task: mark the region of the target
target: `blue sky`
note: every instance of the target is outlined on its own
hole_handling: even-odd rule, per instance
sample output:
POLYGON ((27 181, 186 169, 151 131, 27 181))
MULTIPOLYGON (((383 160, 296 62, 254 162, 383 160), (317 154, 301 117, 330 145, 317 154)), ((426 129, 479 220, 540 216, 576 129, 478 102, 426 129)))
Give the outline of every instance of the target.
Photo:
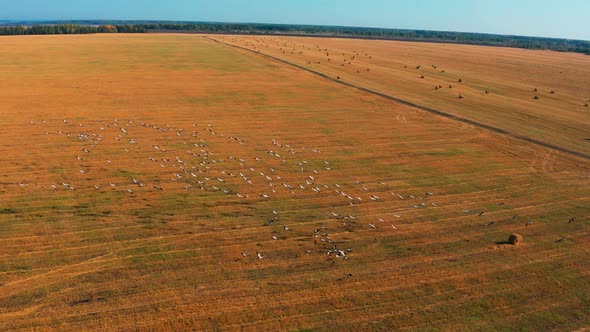
POLYGON ((590 0, 384 0, 178 0, 7 0, 0 0, 0 20, 84 19, 142 19, 280 23, 339 25, 477 32, 570 38, 590 40, 590 0))

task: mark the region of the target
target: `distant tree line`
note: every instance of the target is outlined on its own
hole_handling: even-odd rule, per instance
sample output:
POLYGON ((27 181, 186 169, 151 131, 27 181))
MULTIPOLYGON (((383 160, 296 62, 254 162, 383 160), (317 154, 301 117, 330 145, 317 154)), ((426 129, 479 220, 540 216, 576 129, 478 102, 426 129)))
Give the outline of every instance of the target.
POLYGON ((546 49, 558 51, 590 54, 590 41, 535 37, 496 35, 490 34, 455 32, 369 28, 329 26, 295 25, 265 24, 245 24, 194 22, 142 21, 64 21, 54 22, 39 22, 35 25, 22 22, 18 25, 9 22, 0 27, 0 35, 55 34, 121 33, 136 33, 169 31, 215 33, 266 34, 316 35, 398 40, 444 42, 480 45, 499 46, 528 49, 546 49))
POLYGON ((120 25, 100 25, 94 26, 90 25, 68 24, 56 24, 52 25, 49 24, 45 25, 38 25, 26 26, 22 25, 14 26, 0 26, 0 35, 41 35, 64 34, 83 34, 106 33, 142 33, 146 31, 138 26, 128 24, 120 25))
POLYGON ((227 24, 221 23, 217 24, 203 23, 151 23, 137 25, 147 31, 183 31, 229 33, 302 34, 383 39, 443 42, 480 45, 497 46, 530 49, 546 49, 567 52, 574 52, 590 54, 590 41, 549 38, 499 35, 476 33, 392 29, 325 26, 293 25, 261 24, 227 24))

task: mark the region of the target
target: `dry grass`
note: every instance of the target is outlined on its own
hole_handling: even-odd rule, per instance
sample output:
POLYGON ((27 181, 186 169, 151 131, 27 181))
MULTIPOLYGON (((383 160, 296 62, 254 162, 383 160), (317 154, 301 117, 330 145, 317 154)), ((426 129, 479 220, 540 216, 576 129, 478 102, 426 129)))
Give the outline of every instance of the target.
MULTIPOLYGON (((227 330, 289 330, 308 329, 337 330, 522 329, 541 330, 581 328, 590 324, 588 289, 590 164, 578 159, 441 118, 341 86, 258 56, 225 47, 195 35, 99 35, 2 38, 0 64, 3 129, 0 133, 0 168, 0 330, 227 330), (516 231, 527 238, 526 245, 517 248, 495 244, 516 231)), ((468 71, 460 75, 466 83, 474 80, 468 71)), ((558 85, 556 97, 566 90, 558 85)), ((474 98, 464 91, 466 102, 474 98)))

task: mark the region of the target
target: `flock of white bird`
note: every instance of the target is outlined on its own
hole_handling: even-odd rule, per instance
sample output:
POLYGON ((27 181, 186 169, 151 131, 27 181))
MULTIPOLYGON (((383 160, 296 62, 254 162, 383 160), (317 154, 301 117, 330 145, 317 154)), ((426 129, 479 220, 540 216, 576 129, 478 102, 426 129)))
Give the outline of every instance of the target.
MULTIPOLYGON (((64 128, 50 132, 45 130, 44 135, 57 135, 69 140, 73 140, 80 145, 80 153, 73 156, 71 162, 79 166, 79 172, 83 178, 70 175, 62 181, 45 185, 37 184, 37 189, 90 191, 97 195, 110 191, 121 191, 136 196, 146 191, 157 192, 180 190, 189 191, 198 190, 206 195, 215 194, 255 203, 260 200, 270 204, 277 197, 277 207, 285 197, 326 199, 337 197, 340 203, 332 204, 333 208, 349 211, 363 204, 375 204, 387 200, 406 201, 408 205, 399 210, 434 208, 439 206, 431 200, 435 193, 429 192, 420 195, 404 195, 391 191, 387 183, 382 181, 372 184, 337 176, 330 161, 319 158, 323 153, 317 148, 298 147, 272 139, 267 150, 257 144, 250 144, 246 139, 234 136, 227 136, 217 130, 210 124, 199 126, 193 123, 190 130, 174 126, 124 120, 96 121, 91 124, 75 124, 66 119, 63 123, 64 128), (89 184, 96 178, 97 164, 102 168, 106 167, 110 173, 120 171, 122 175, 101 183, 89 184), (148 174, 145 179, 133 174, 148 174), (334 182, 335 178, 342 179, 341 183, 334 182), (150 172, 145 171, 146 167, 152 167, 150 172), (242 156, 237 154, 241 151, 245 152, 242 156), (128 180, 120 179, 128 175, 128 180)), ((393 220, 403 220, 400 212, 377 215, 342 213, 332 210, 329 216, 318 216, 319 220, 337 219, 344 230, 351 231, 357 229, 398 231, 393 220)), ((325 254, 346 259, 351 248, 340 249, 323 226, 313 232, 314 243, 324 244, 325 254)), ((266 224, 285 223, 276 207, 266 224)), ((266 256, 258 251, 255 256, 260 260, 266 256)), ((24 190, 29 184, 22 181, 18 183, 24 190)), ((289 225, 283 224, 283 230, 288 233, 289 225)), ((272 239, 279 240, 273 231, 272 239)))

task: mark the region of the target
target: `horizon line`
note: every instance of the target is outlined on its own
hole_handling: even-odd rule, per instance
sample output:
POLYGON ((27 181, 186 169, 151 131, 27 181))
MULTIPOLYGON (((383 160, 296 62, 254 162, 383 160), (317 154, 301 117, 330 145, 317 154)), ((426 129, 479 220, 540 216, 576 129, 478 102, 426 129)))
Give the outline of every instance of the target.
POLYGON ((553 37, 534 35, 505 34, 486 32, 463 31, 443 30, 420 29, 412 28, 392 28, 372 26, 333 25, 329 24, 312 24, 290 23, 247 22, 215 21, 181 20, 140 19, 0 19, 0 22, 15 23, 33 23, 38 22, 42 23, 73 22, 82 22, 86 21, 107 22, 159 22, 182 23, 194 23, 217 24, 250 24, 265 25, 288 26, 314 26, 325 27, 348 28, 375 29, 389 30, 406 31, 448 32, 451 33, 477 34, 493 36, 515 37, 539 38, 572 41, 579 41, 590 42, 590 39, 582 39, 563 37, 553 37))

